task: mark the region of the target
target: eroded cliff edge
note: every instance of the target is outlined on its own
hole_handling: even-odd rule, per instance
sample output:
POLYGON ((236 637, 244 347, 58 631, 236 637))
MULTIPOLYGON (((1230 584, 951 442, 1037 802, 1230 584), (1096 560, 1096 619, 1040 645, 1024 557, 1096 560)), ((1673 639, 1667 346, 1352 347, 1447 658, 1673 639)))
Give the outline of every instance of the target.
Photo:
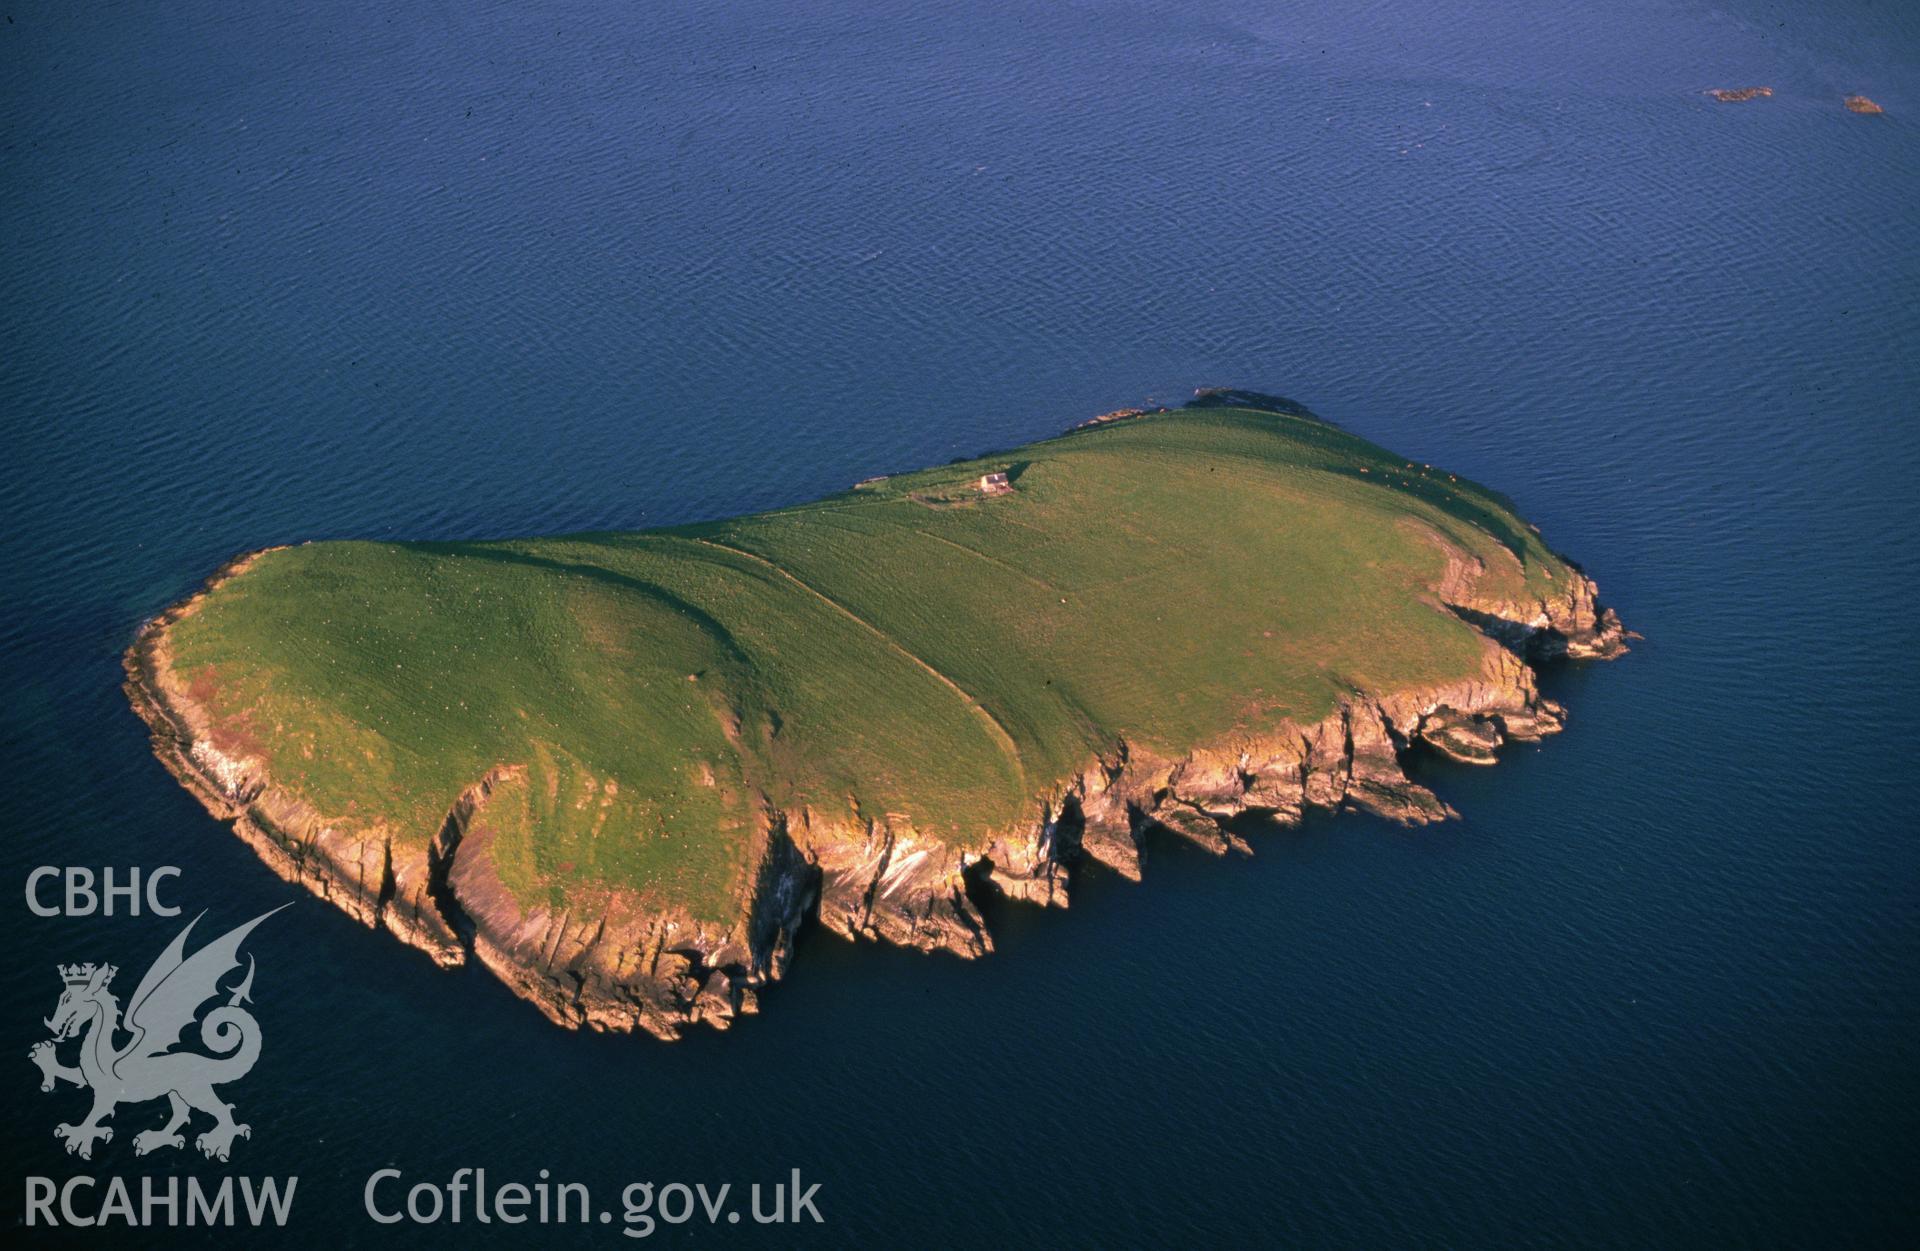
POLYGON ((240 557, 217 572, 202 591, 146 624, 125 656, 127 696, 151 729, 155 753, 173 775, 280 875, 452 967, 474 957, 558 1024, 676 1036, 696 1022, 722 1028, 758 1007, 759 993, 788 966, 795 933, 809 916, 837 934, 971 957, 989 953, 993 942, 968 892, 984 888, 1042 906, 1067 906, 1072 867, 1088 860, 1137 881, 1148 831, 1163 830, 1217 854, 1251 850, 1232 826, 1245 815, 1294 824, 1309 810, 1355 808, 1410 825, 1445 819, 1452 810, 1402 769, 1404 755, 1424 745, 1462 763, 1489 764, 1504 741, 1536 739, 1561 729, 1564 711, 1537 691, 1535 665, 1560 659, 1608 659, 1624 652, 1628 633, 1577 569, 1545 596, 1520 601, 1481 595, 1483 565, 1436 534, 1422 536, 1448 553, 1445 577, 1433 588, 1434 606, 1475 626, 1483 640, 1478 674, 1466 679, 1393 690, 1351 690, 1317 722, 1196 746, 1175 758, 1118 739, 1038 796, 1028 819, 983 833, 962 849, 921 835, 890 813, 847 821, 759 798, 759 829, 736 922, 718 927, 669 910, 643 907, 619 890, 575 895, 558 909, 528 908, 500 880, 484 815, 490 800, 525 781, 518 764, 504 760, 461 793, 428 841, 375 827, 344 831, 271 777, 260 755, 210 733, 210 717, 172 662, 167 632, 262 553, 240 557))

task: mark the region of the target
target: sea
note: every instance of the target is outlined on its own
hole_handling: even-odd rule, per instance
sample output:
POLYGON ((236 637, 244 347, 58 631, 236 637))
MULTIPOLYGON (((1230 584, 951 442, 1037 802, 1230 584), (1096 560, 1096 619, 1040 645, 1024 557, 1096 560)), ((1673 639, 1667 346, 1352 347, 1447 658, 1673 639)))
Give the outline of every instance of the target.
POLYGON ((0 1217, 36 1243, 620 1246, 640 1239, 716 1246, 1877 1247, 1920 1239, 1920 851, 1912 722, 1920 702, 1920 8, 1897 0, 1384 0, 1340 5, 1232 0, 616 3, 600 0, 259 4, 8 1, 0 29, 0 1044, 0 1217), (1119 406, 1178 403, 1210 384, 1277 393, 1390 448, 1504 490, 1644 637, 1622 661, 1550 672, 1570 727, 1483 770, 1425 760, 1417 769, 1462 819, 1413 832, 1352 814, 1254 834, 1250 860, 1152 844, 1140 884, 1085 871, 1066 912, 988 905, 997 952, 973 963, 807 933, 760 1016, 676 1043, 557 1030, 478 968, 449 972, 275 877, 164 773, 119 688, 119 657, 138 627, 239 550, 319 538, 456 539, 665 525, 804 501, 870 476, 1018 444, 1119 406), (30 1062, 71 962, 115 962, 130 983, 192 915, 207 936, 288 902, 249 939, 263 1058, 227 1095, 251 1130, 225 1165, 186 1151, 132 1154, 162 1105, 124 1105, 93 1161, 68 1156, 52 1130, 87 1111, 84 1091, 41 1092, 30 1062), (96 1215, 111 1178, 299 1178, 284 1228, 75 1229, 57 1203, 25 1227, 35 1177, 96 1215), (590 1186, 584 1224, 377 1220, 446 1191, 463 1167, 504 1183, 590 1186), (126 875, 172 865, 158 897, 182 915, 36 915, 26 885, 38 866, 126 875), (781 1224, 679 1215, 682 1193, 792 1184, 812 1201, 781 1224), (1772 96, 1728 105, 1703 93, 1751 85, 1772 96))

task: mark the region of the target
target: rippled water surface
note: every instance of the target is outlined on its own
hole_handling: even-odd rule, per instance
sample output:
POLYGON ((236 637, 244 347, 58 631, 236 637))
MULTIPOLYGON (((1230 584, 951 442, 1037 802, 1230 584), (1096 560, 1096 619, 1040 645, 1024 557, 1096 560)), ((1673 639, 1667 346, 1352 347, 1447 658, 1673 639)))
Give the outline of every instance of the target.
MULTIPOLYGON (((925 1244, 1909 1245, 1920 1219, 1920 862, 1912 822, 1920 301, 1920 23, 1906 4, 1427 4, 723 5, 56 5, 29 0, 0 25, 0 400, 5 782, 0 805, 10 953, 0 972, 10 1220, 23 1175, 73 1171, 50 1132, 77 1096, 41 1096, 22 1057, 57 995, 56 960, 142 961, 173 933, 168 920, 38 920, 17 887, 36 863, 183 865, 182 899, 228 923, 297 898, 255 938, 266 1057, 234 1096, 254 1130, 235 1167, 301 1177, 291 1237, 381 1244, 358 1195, 373 1168, 623 1181, 820 1180, 826 1241, 925 1244), (1647 638, 1624 662, 1552 676, 1572 728, 1485 771, 1428 768, 1464 820, 1412 835, 1352 816, 1266 836, 1237 864, 1155 846, 1141 886, 1087 875, 1069 914, 992 911, 1000 952, 976 966, 808 937, 761 1019, 678 1045, 560 1033, 477 971, 448 974, 275 879, 164 775, 117 689, 118 655, 137 626, 238 549, 329 536, 455 537, 647 526, 802 500, 866 477, 1046 435, 1083 416, 1212 382, 1285 393, 1385 444, 1505 489, 1647 638), (1716 105, 1702 88, 1763 84, 1771 99, 1716 105), (1889 110, 1867 119, 1839 107, 1856 90, 1889 110)), ((124 1149, 133 1124, 94 1171, 144 1171, 124 1149)))

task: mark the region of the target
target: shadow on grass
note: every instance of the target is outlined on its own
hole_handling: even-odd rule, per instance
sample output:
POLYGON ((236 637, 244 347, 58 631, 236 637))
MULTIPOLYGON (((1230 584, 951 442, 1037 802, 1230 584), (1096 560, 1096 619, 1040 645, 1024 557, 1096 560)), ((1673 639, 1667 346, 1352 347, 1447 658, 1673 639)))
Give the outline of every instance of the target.
POLYGON ((705 610, 654 583, 599 566, 568 562, 524 552, 469 543, 453 542, 421 544, 422 548, 444 554, 525 567, 580 577, 639 596, 682 615, 715 640, 731 658, 750 671, 751 662, 728 628, 705 610))

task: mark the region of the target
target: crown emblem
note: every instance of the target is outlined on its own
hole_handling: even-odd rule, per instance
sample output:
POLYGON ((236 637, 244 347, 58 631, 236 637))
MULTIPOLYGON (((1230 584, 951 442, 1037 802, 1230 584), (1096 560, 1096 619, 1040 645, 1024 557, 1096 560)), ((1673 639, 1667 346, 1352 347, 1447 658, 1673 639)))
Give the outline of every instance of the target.
POLYGON ((65 983, 70 986, 80 986, 90 984, 98 971, 100 985, 106 985, 117 970, 112 965, 98 966, 91 962, 82 964, 58 966, 60 975, 65 983))

